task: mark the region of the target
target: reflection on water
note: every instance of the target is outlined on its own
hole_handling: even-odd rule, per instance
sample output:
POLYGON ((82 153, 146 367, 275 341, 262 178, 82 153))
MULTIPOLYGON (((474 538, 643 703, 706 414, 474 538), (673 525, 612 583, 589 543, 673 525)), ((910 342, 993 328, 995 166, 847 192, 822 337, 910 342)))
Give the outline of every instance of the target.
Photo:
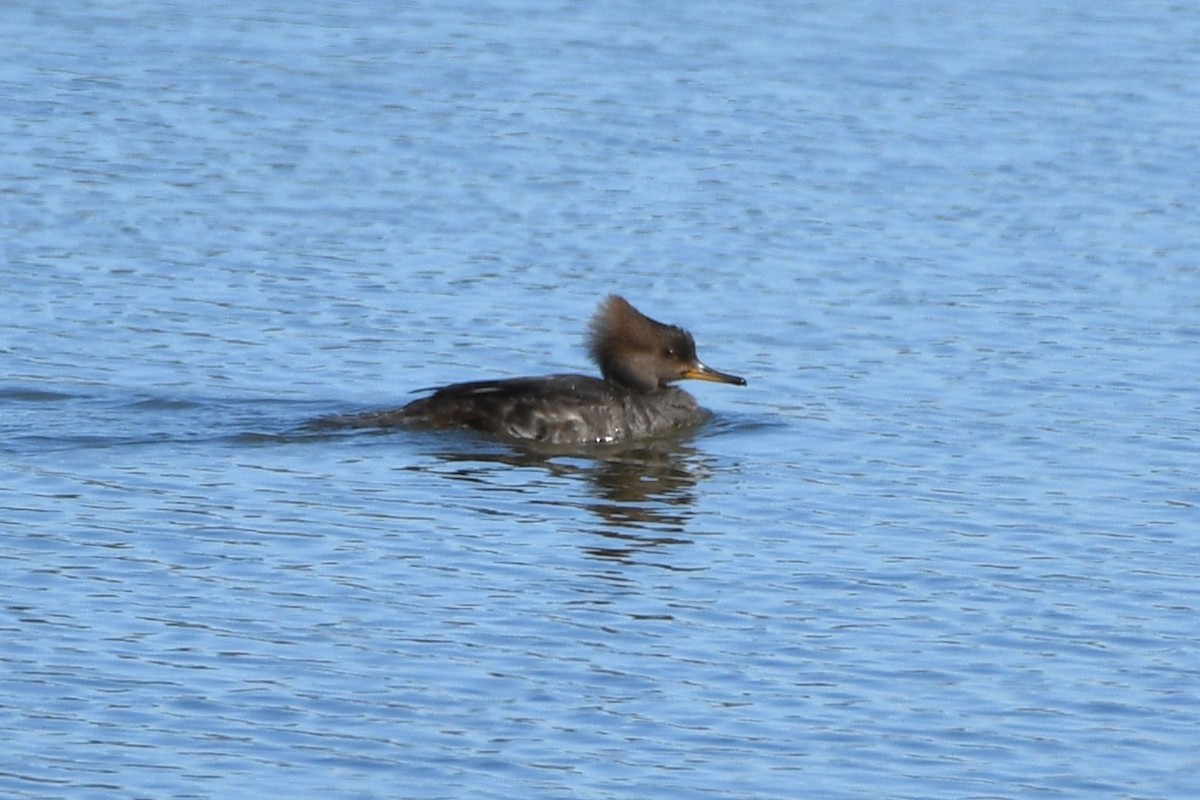
POLYGON ((550 477, 575 482, 585 487, 587 497, 575 502, 565 493, 537 497, 539 482, 530 480, 518 490, 529 494, 531 502, 560 504, 571 503, 594 516, 599 524, 590 531, 604 541, 582 548, 592 556, 633 563, 640 552, 667 545, 688 544, 691 540, 683 536, 693 516, 698 484, 715 471, 709 459, 693 444, 695 429, 672 436, 621 445, 583 446, 569 449, 524 443, 481 442, 478 437, 452 432, 428 433, 463 444, 462 449, 439 449, 431 453, 437 461, 432 465, 413 469, 436 472, 435 464, 453 465, 454 470, 445 477, 482 483, 496 480, 495 464, 507 468, 533 468, 542 470, 550 477))
POLYGON ((676 440, 668 446, 657 443, 637 448, 619 456, 596 462, 589 477, 597 499, 586 508, 604 521, 604 525, 593 531, 605 541, 583 549, 590 555, 625 563, 634 563, 647 551, 665 546, 691 543, 691 539, 682 536, 695 512, 696 487, 711 471, 700 452, 685 442, 676 440))

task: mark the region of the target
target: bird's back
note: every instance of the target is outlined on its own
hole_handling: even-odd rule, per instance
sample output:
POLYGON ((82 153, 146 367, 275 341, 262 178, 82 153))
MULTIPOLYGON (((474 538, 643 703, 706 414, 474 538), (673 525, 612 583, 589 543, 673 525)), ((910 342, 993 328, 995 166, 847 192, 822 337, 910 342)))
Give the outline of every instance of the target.
POLYGON ((432 394, 398 409, 342 418, 335 423, 355 427, 382 427, 401 426, 470 429, 510 438, 557 444, 616 441, 664 434, 674 429, 698 423, 706 417, 692 397, 678 388, 666 387, 651 393, 638 392, 609 381, 583 375, 565 374, 542 377, 476 381, 437 388, 432 394))

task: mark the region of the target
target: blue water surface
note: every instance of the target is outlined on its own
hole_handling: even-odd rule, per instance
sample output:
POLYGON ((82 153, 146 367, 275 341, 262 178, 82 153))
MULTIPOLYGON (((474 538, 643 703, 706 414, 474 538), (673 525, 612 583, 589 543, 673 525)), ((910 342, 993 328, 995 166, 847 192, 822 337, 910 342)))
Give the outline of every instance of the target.
POLYGON ((0 792, 4 797, 647 798, 1191 798, 1200 768, 1200 371, 1199 157, 1200 19, 1186 4, 745 3, 289 3, 173 2, 6 3, 0 10, 0 281, 0 593, 0 792), (702 384, 692 390, 715 417, 699 431, 622 448, 545 454, 462 434, 316 430, 313 418, 399 405, 416 389, 469 378, 590 370, 581 341, 589 314, 609 291, 693 332, 706 363, 748 377, 747 388, 702 384))

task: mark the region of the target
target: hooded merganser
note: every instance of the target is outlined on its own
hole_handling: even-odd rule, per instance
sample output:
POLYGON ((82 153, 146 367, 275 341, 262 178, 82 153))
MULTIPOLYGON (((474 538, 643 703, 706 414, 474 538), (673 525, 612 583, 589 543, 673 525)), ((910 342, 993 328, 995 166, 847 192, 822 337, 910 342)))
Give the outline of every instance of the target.
POLYGON ((702 422, 708 416, 688 393, 669 384, 677 380, 688 378, 745 386, 744 378, 714 370, 698 360, 692 335, 680 327, 663 324, 642 314, 620 296, 610 295, 601 304, 590 324, 587 350, 604 378, 570 374, 458 383, 434 389, 431 395, 397 409, 326 420, 331 425, 357 427, 381 427, 402 426, 469 429, 521 440, 533 440, 551 444, 606 443, 655 436, 702 422))

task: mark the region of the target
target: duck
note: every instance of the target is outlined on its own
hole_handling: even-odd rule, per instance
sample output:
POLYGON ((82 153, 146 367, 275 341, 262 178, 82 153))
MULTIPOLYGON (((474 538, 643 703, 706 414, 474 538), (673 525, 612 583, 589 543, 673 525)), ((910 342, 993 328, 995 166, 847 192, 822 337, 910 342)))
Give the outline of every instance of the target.
POLYGON ((693 335, 679 326, 662 323, 645 315, 620 295, 612 294, 603 299, 588 325, 587 351, 601 375, 563 374, 468 381, 424 390, 429 394, 398 408, 327 419, 326 423, 335 427, 369 428, 464 429, 504 439, 557 445, 618 443, 667 435, 703 423, 710 416, 689 393, 674 384, 686 378, 745 387, 745 378, 709 367, 698 358, 693 335))

